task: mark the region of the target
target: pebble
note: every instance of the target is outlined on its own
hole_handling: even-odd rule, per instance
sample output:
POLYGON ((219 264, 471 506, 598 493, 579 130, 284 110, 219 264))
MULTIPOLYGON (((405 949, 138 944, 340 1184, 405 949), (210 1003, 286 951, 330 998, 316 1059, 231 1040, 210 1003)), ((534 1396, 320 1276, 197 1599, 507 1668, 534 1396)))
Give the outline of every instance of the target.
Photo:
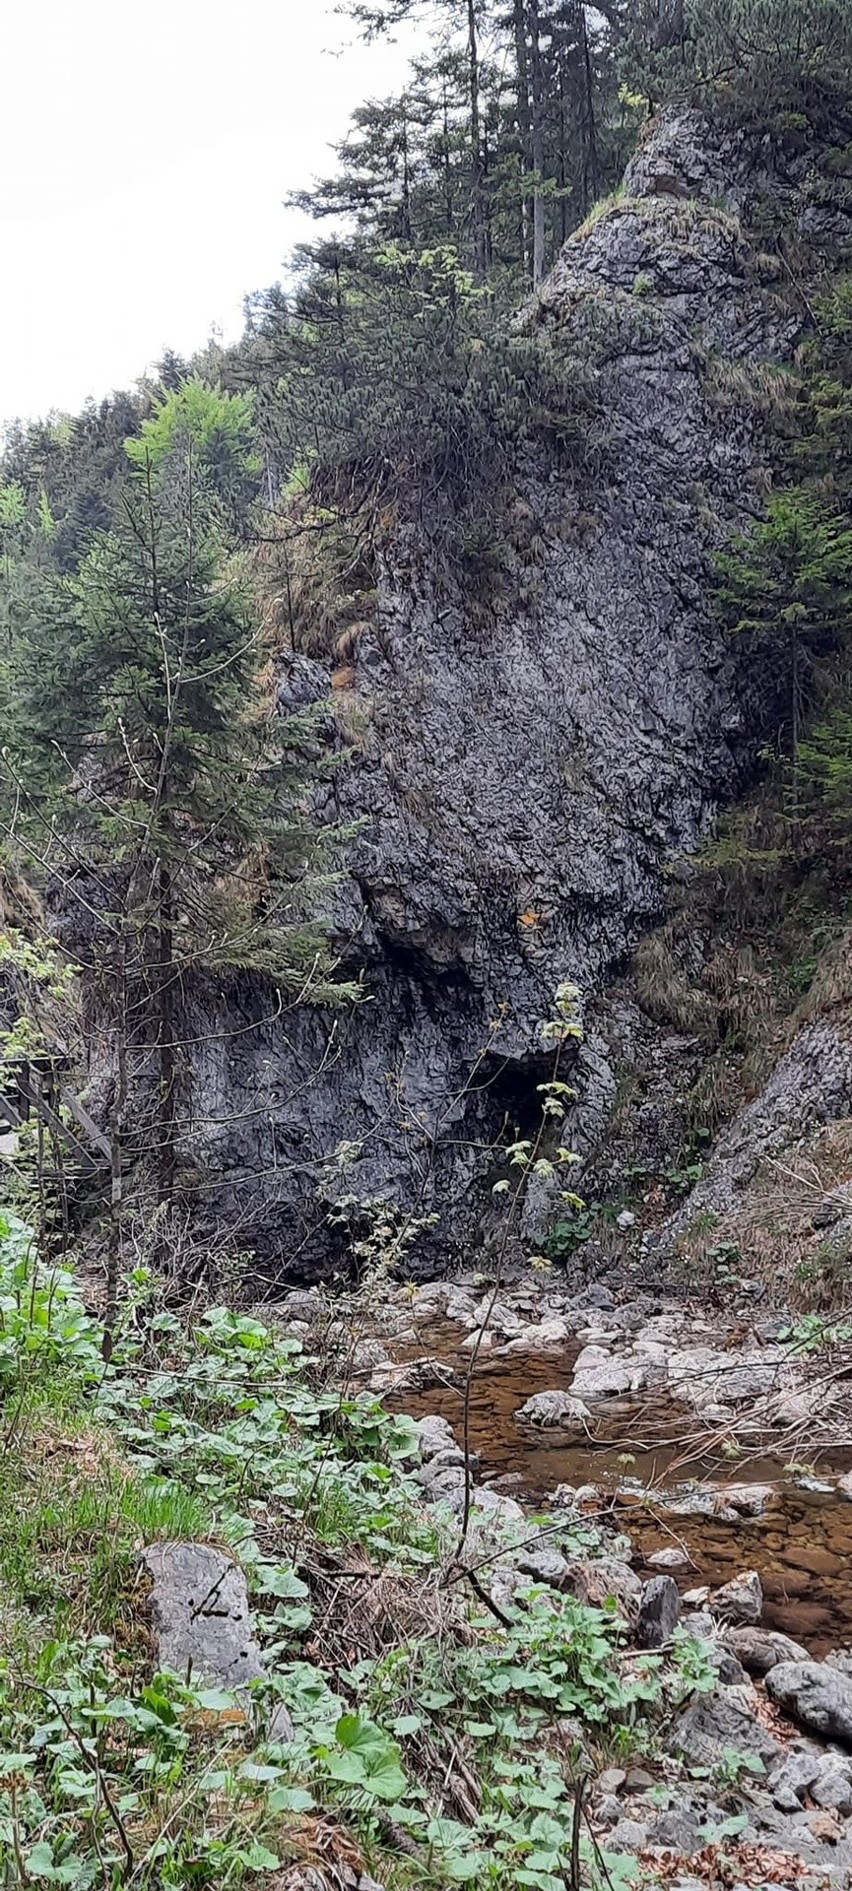
POLYGON ((673 1546, 662 1548, 651 1553, 646 1559, 649 1567, 665 1570, 676 1570, 688 1567, 690 1559, 686 1550, 673 1546))
POLYGON ((625 1784, 627 1777, 626 1770, 614 1767, 605 1769, 599 1777, 597 1784, 599 1791, 603 1794, 611 1795, 617 1793, 625 1784))

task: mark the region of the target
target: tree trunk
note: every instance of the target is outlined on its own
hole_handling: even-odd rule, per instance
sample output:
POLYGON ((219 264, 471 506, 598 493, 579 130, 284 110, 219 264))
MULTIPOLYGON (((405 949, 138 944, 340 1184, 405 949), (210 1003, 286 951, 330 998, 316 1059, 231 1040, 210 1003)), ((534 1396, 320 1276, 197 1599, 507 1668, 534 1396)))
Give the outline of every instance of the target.
POLYGON ((544 109, 539 0, 529 0, 529 13, 531 37, 532 107, 532 158, 534 175, 533 198, 533 287, 539 287, 545 272, 545 202, 543 193, 545 160, 544 153, 544 109))
POLYGON ((517 84, 516 114, 518 133, 521 189, 520 212, 520 254, 522 270, 525 278, 531 275, 530 239, 530 208, 526 182, 532 167, 532 131, 530 107, 529 72, 525 0, 513 0, 513 19, 517 84))
POLYGON ((173 1198, 176 1166, 176 1044, 174 1022, 174 978, 172 890, 171 873, 163 861, 158 865, 156 1003, 159 1091, 158 1110, 158 1195, 161 1204, 169 1204, 173 1198))
POLYGON ((128 1093, 126 939, 122 937, 119 953, 116 999, 116 1062, 115 1085, 110 1116, 110 1166, 111 1170, 110 1217, 107 1256, 107 1274, 102 1355, 107 1364, 113 1352, 118 1309, 123 1223, 123 1135, 128 1093))
POLYGON ((475 4, 475 0, 467 0, 468 60, 471 151, 471 187, 474 261, 475 272, 479 280, 483 280, 486 272, 486 235, 481 119, 478 37, 475 4))
POLYGON ((584 157, 583 176, 584 203, 582 207, 584 212, 597 200, 599 193, 599 171, 597 145, 597 131, 595 115, 594 78, 584 0, 578 0, 578 23, 580 46, 584 72, 585 108, 583 132, 584 157))

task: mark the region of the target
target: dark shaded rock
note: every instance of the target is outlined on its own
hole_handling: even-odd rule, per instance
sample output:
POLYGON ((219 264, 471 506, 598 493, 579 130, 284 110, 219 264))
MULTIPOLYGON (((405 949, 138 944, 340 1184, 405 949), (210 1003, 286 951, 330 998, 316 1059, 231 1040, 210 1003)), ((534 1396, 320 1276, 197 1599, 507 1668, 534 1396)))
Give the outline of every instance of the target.
POLYGON ((792 1639, 782 1633, 753 1626, 732 1627, 725 1630, 724 1639, 725 1645, 733 1652, 748 1673, 762 1677, 781 1662, 808 1660, 807 1651, 792 1639))
POLYGON ((565 1556, 553 1547, 544 1544, 540 1546, 532 1545, 518 1554, 516 1560, 519 1571, 536 1582, 561 1590, 570 1589, 571 1579, 571 1567, 565 1556))
POLYGON ((675 1851, 685 1856, 689 1856, 701 1849, 704 1841, 699 1836, 699 1819, 694 1808, 684 1801, 673 1805, 659 1815, 648 1831, 648 1844, 675 1851))
POLYGON ((678 1622, 680 1614, 680 1598, 676 1583, 669 1576, 657 1576, 645 1583, 642 1590, 638 1618, 637 1636, 640 1646, 647 1648, 659 1648, 668 1642, 678 1622))
POLYGON ((810 1731, 852 1745, 852 1681, 827 1664, 814 1661, 781 1663, 770 1669, 766 1677, 766 1689, 775 1704, 810 1731))

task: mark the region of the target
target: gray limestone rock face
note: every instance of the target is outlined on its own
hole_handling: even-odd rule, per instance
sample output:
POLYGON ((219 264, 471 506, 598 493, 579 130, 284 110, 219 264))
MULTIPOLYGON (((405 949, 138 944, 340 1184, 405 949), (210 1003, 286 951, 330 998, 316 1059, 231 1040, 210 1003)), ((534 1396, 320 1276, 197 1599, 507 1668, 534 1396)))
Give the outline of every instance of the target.
MULTIPOLYGON (((737 1116, 716 1145, 702 1177, 664 1231, 663 1248, 666 1253, 674 1251, 681 1236, 698 1215, 711 1214, 719 1218, 735 1209, 764 1163, 775 1158, 820 1126, 852 1112, 852 1042, 826 1018, 804 1026, 776 1067, 762 1092, 737 1116)), ((774 1386, 753 1387, 752 1397, 762 1391, 782 1390, 783 1374, 774 1386)))
POLYGON ((852 1745, 852 1681, 827 1664, 813 1661, 779 1663, 768 1672, 765 1683, 767 1691, 776 1705, 810 1731, 852 1745))
MULTIPOLYGON (((769 449, 754 401, 719 394, 724 371, 791 360, 804 314, 787 312, 760 270, 740 213, 762 193, 786 208, 805 179, 806 159, 787 154, 772 175, 768 148, 710 129, 698 113, 678 109, 660 121, 629 170, 623 196, 571 238, 517 329, 553 342, 570 384, 575 360, 592 387, 580 455, 521 442, 506 481, 516 513, 494 522, 502 568, 484 617, 461 562, 444 558, 420 528, 404 528, 382 552, 376 615, 360 638, 351 697, 369 725, 369 739, 328 774, 316 811, 335 824, 357 823, 327 915, 345 972, 362 976, 369 1002, 333 1016, 308 1003, 286 1013, 258 976, 199 977, 181 996, 180 1038, 191 1045, 180 1115, 186 1160, 216 1181, 205 1195, 211 1225, 232 1226, 273 1268, 296 1264, 305 1277, 329 1270, 346 1251, 345 1228, 328 1220, 334 1203, 393 1202, 425 1223, 406 1263, 423 1274, 438 1255, 446 1267, 498 1235, 491 1149, 503 1123, 534 1104, 553 1061, 540 1036, 561 980, 575 981, 585 996, 586 1036, 571 1074, 578 1094, 565 1133, 584 1158, 602 1144, 619 1081, 603 1005, 635 943, 665 910, 670 863, 700 848, 717 807, 739 791, 773 710, 745 639, 724 638, 713 612, 709 574, 714 553, 757 512, 769 449), (521 533, 532 526, 541 552, 531 586, 521 533)), ((335 727, 329 670, 306 658, 286 664, 284 706, 327 698, 329 728, 335 727)), ((560 1183, 531 1188, 520 1237, 526 1254, 550 1224, 560 1183)))
MULTIPOLYGON (((266 1670, 252 1624, 245 1576, 239 1566, 210 1545, 176 1542, 149 1546, 142 1559, 152 1579, 150 1606, 161 1667, 237 1694, 244 1693, 252 1683, 266 1678, 266 1670)), ((285 1707, 276 1708, 271 1726, 276 1739, 292 1739, 292 1724, 285 1707)))

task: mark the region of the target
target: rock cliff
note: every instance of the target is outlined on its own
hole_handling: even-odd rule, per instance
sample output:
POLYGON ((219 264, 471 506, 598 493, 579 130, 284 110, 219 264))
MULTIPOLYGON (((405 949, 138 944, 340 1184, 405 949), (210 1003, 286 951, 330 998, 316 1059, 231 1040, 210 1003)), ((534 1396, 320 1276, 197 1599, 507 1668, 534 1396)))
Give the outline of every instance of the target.
MULTIPOLYGON (((588 1041, 578 1057, 571 1133, 581 1148, 600 1136, 617 1081, 601 997, 657 915, 675 862, 699 845, 716 808, 742 785, 768 708, 745 655, 713 620, 708 557, 760 508, 769 454, 763 407, 796 342, 800 316, 787 291, 783 262, 749 236, 758 199, 794 222, 806 197, 804 157, 780 170, 743 138, 714 134, 694 112, 667 116, 631 164, 621 193, 572 237, 521 325, 547 328, 559 348, 589 361, 597 395, 581 463, 567 469, 541 451, 519 453, 513 500, 535 524, 537 555, 532 585, 510 544, 502 548, 508 582, 474 612, 460 575, 432 569, 423 541, 405 537, 383 561, 378 618, 361 639, 346 714, 358 714, 359 749, 336 776, 328 813, 362 822, 335 899, 335 925, 345 963, 363 971, 364 1003, 334 1020, 305 1008, 278 1017, 269 993, 248 979, 189 1001, 197 1038, 210 1031, 211 1005, 231 1036, 196 1046, 186 1150, 216 1177, 209 1211, 243 1232, 276 1271, 328 1266, 340 1225, 333 1203, 388 1201, 425 1222, 410 1260, 470 1252, 488 1218, 495 1142, 506 1124, 526 1129, 538 1119, 537 1085, 548 1071, 538 1034, 562 979, 582 991, 588 1041)), ((284 663, 283 696, 332 697, 323 667, 297 658, 284 663)))

